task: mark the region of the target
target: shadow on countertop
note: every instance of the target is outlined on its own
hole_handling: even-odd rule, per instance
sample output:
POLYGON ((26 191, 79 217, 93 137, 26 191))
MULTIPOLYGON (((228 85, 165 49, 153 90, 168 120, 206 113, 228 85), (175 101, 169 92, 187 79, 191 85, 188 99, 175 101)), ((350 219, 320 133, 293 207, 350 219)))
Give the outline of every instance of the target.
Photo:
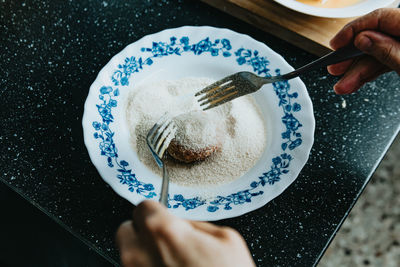
POLYGON ((0 207, 1 211, 0 230, 0 266, 5 267, 17 267, 22 266, 37 267, 45 267, 49 266, 66 267, 94 266, 98 267, 113 266, 107 261, 76 238, 39 210, 35 208, 28 202, 22 198, 15 192, 0 182, 0 207))

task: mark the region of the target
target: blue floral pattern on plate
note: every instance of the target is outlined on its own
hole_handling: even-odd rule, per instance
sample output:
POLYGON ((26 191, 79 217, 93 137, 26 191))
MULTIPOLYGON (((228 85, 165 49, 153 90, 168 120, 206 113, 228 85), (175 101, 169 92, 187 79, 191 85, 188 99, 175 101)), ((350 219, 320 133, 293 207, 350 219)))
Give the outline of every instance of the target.
POLYGON ((165 42, 153 42, 152 47, 146 48, 145 47, 141 48, 141 52, 148 52, 153 55, 144 59, 141 57, 136 58, 135 56, 129 57, 126 58, 124 63, 118 65, 118 70, 115 71, 111 79, 115 86, 121 85, 125 86, 129 85, 129 78, 133 73, 138 72, 146 65, 152 65, 155 58, 159 58, 161 57, 175 54, 180 56, 185 52, 191 52, 196 55, 200 55, 204 53, 209 53, 213 56, 217 56, 221 53, 225 57, 230 57, 232 53, 228 51, 232 48, 229 40, 225 39, 217 39, 211 42, 209 37, 195 44, 189 44, 189 38, 185 36, 178 41, 176 37, 171 37, 169 43, 165 42))
MULTIPOLYGON (((126 57, 124 62, 118 65, 118 69, 113 72, 111 79, 113 86, 102 86, 99 90, 99 97, 100 103, 96 105, 102 121, 94 121, 92 125, 95 131, 94 138, 99 139, 100 155, 106 157, 109 168, 117 167, 117 177, 121 183, 128 186, 128 190, 149 198, 153 198, 157 195, 154 191, 154 185, 139 181, 132 169, 128 168, 129 164, 126 160, 119 160, 118 151, 113 139, 114 133, 109 126, 113 121, 112 111, 118 104, 119 86, 129 86, 129 79, 133 74, 154 63, 157 58, 173 55, 180 56, 184 53, 191 53, 195 55, 208 54, 214 57, 220 56, 227 57, 235 56, 237 64, 251 66, 254 72, 261 76, 271 76, 268 59, 262 56, 255 50, 240 48, 233 52, 230 41, 226 38, 214 39, 207 37, 199 42, 191 44, 189 38, 185 36, 178 38, 172 35, 168 42, 153 42, 151 47, 142 47, 141 51, 145 56, 136 56, 126 57)), ((289 152, 302 145, 302 137, 299 131, 302 125, 294 114, 302 109, 301 105, 295 101, 299 93, 290 93, 290 84, 286 81, 273 83, 274 91, 279 100, 277 105, 282 109, 284 116, 280 119, 286 129, 282 134, 281 154, 273 158, 269 170, 261 174, 256 181, 252 181, 247 189, 225 196, 218 196, 210 200, 203 199, 198 197, 186 198, 181 194, 176 194, 169 199, 169 207, 175 209, 182 208, 186 210, 192 210, 207 204, 207 212, 214 212, 221 208, 225 210, 231 210, 233 205, 241 205, 251 202, 253 198, 264 194, 262 188, 267 185, 272 185, 281 180, 281 176, 288 173, 290 163, 293 157, 289 152)), ((274 74, 280 74, 280 70, 276 69, 274 74)))

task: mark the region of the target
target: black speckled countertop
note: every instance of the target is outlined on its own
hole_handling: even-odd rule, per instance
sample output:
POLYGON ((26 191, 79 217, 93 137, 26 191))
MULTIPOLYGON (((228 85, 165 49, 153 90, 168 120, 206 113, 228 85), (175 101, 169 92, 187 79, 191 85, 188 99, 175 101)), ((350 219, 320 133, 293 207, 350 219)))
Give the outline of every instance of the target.
MULTIPOLYGON (((130 217, 132 206, 113 192, 103 181, 92 164, 85 148, 81 123, 84 102, 90 86, 100 69, 117 53, 127 45, 150 33, 184 25, 208 25, 227 28, 247 34, 265 43, 280 54, 295 67, 299 67, 315 57, 283 41, 262 32, 238 20, 201 3, 190 1, 52 1, 40 0, 18 1, 0 0, 0 118, 2 125, 0 132, 0 179, 112 262, 118 262, 118 253, 114 245, 114 233, 120 222, 130 217)), ((336 80, 321 69, 303 77, 314 104, 316 123, 315 141, 310 158, 297 180, 280 196, 262 208, 237 218, 216 222, 234 227, 244 236, 258 266, 276 265, 283 266, 310 266, 317 262, 361 192, 398 131, 400 122, 400 80, 396 73, 387 74, 352 96, 336 96, 331 89, 336 80)))

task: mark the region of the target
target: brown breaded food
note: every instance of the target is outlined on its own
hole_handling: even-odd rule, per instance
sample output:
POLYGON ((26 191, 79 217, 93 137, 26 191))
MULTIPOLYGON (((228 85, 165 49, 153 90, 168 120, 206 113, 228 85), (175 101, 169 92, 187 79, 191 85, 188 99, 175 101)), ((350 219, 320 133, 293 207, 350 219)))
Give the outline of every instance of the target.
POLYGON ((187 148, 179 143, 176 139, 173 139, 170 144, 167 150, 170 156, 177 160, 181 162, 187 163, 191 163, 204 160, 220 149, 220 145, 211 145, 202 149, 198 149, 194 150, 194 149, 187 148))
POLYGON ((206 113, 201 110, 181 114, 173 118, 177 129, 175 137, 171 142, 167 150, 170 156, 181 162, 190 163, 204 160, 220 149, 222 145, 221 127, 221 123, 213 115, 213 113, 206 113))

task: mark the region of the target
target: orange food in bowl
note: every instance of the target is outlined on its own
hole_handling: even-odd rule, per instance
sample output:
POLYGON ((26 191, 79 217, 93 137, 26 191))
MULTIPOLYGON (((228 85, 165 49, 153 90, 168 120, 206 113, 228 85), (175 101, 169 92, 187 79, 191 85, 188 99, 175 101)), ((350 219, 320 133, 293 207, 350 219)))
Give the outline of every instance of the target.
POLYGON ((296 1, 301 2, 305 4, 314 6, 318 7, 327 8, 341 8, 353 5, 358 3, 362 1, 363 0, 298 0, 296 1))

